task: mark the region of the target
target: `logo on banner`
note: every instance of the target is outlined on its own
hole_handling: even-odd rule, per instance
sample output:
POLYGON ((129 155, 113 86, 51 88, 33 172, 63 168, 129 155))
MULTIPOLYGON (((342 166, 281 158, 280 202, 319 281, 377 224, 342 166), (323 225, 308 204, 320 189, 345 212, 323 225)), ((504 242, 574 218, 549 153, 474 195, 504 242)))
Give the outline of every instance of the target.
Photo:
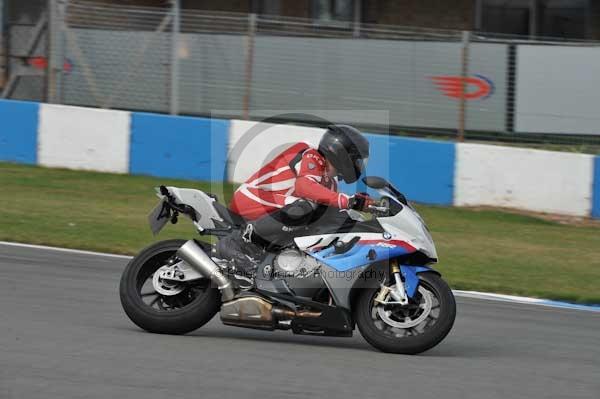
POLYGON ((462 94, 463 86, 463 80, 465 85, 465 91, 464 98, 467 100, 482 100, 491 96, 494 92, 494 83, 488 78, 482 75, 474 75, 463 78, 462 76, 449 76, 443 75, 430 77, 438 90, 445 96, 456 99, 460 99, 462 94))
MULTIPOLYGON (((37 56, 35 57, 31 57, 26 59, 26 63, 30 66, 35 69, 41 70, 45 70, 48 66, 48 61, 47 57, 37 56)), ((67 73, 67 74, 71 72, 73 68, 73 64, 70 60, 65 58, 63 66, 63 72, 67 73)))

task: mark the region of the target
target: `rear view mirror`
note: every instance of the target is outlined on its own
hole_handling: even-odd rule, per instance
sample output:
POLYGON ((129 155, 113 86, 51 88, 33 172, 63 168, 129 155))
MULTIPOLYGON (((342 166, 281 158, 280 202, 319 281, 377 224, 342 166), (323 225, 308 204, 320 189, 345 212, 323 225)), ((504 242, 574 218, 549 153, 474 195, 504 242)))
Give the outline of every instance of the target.
POLYGON ((408 205, 408 202, 405 196, 385 179, 380 177, 374 176, 367 176, 362 179, 366 186, 376 190, 385 189, 389 191, 404 205, 408 205))
POLYGON ((384 179, 380 177, 374 176, 367 176, 362 179, 366 186, 375 189, 382 189, 388 187, 388 182, 384 179))

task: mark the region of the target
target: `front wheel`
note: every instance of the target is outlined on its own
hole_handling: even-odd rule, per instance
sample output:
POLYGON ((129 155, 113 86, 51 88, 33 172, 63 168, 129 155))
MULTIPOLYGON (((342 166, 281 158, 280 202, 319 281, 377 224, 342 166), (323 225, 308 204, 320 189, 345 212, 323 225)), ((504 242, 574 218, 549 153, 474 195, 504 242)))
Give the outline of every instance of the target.
MULTIPOLYGON (((419 274, 420 282, 418 292, 413 300, 408 305, 382 304, 375 301, 379 288, 364 289, 359 295, 354 313, 358 327, 365 340, 378 349, 384 352, 404 354, 417 354, 432 348, 444 339, 451 329, 454 323, 456 312, 456 305, 451 289, 437 274, 431 273, 419 274)), ((386 301, 393 300, 387 297, 386 301)))
MULTIPOLYGON (((218 312, 221 302, 220 292, 211 285, 209 279, 203 279, 182 283, 159 280, 159 271, 170 263, 177 261, 175 257, 176 252, 187 240, 166 240, 151 245, 143 250, 130 261, 123 273, 120 284, 120 297, 123 308, 128 317, 138 326, 149 332, 165 334, 182 334, 193 331, 206 323, 218 312)), ((208 250, 206 246, 202 249, 208 250)))

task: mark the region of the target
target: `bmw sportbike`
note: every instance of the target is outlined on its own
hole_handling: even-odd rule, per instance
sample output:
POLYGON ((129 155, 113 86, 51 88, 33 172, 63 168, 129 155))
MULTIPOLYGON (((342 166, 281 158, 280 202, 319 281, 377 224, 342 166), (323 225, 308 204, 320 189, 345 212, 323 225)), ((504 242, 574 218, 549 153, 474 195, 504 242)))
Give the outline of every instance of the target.
POLYGON ((238 273, 234 261, 217 257, 214 243, 235 231, 245 229, 245 222, 217 201, 215 196, 199 190, 161 186, 157 193, 161 201, 148 218, 152 229, 155 234, 169 221, 176 222, 179 215, 186 215, 205 239, 159 241, 144 249, 129 262, 122 276, 120 287, 120 297, 125 312, 136 325, 149 332, 165 334, 184 334, 201 327, 219 313, 222 324, 266 330, 290 330, 296 334, 350 337, 357 326, 364 338, 374 347, 385 352, 415 354, 428 350, 442 341, 452 328, 455 319, 456 307, 452 291, 431 265, 438 261, 436 248, 424 221, 401 193, 383 178, 367 177, 362 181, 380 194, 380 198, 364 213, 344 210, 347 222, 332 225, 319 221, 296 231, 289 240, 266 246, 254 261, 253 274, 238 273))

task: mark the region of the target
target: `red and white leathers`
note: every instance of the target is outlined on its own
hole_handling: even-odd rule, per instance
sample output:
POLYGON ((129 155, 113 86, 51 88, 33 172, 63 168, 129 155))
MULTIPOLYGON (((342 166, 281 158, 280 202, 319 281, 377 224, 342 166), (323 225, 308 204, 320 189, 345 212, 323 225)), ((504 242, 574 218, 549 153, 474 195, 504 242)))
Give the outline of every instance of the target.
POLYGON ((271 213, 301 198, 313 201, 317 203, 344 209, 349 207, 349 196, 337 192, 337 183, 335 179, 327 174, 326 159, 314 148, 305 143, 298 143, 285 150, 264 166, 236 190, 230 205, 231 210, 248 220, 254 220, 271 213))

